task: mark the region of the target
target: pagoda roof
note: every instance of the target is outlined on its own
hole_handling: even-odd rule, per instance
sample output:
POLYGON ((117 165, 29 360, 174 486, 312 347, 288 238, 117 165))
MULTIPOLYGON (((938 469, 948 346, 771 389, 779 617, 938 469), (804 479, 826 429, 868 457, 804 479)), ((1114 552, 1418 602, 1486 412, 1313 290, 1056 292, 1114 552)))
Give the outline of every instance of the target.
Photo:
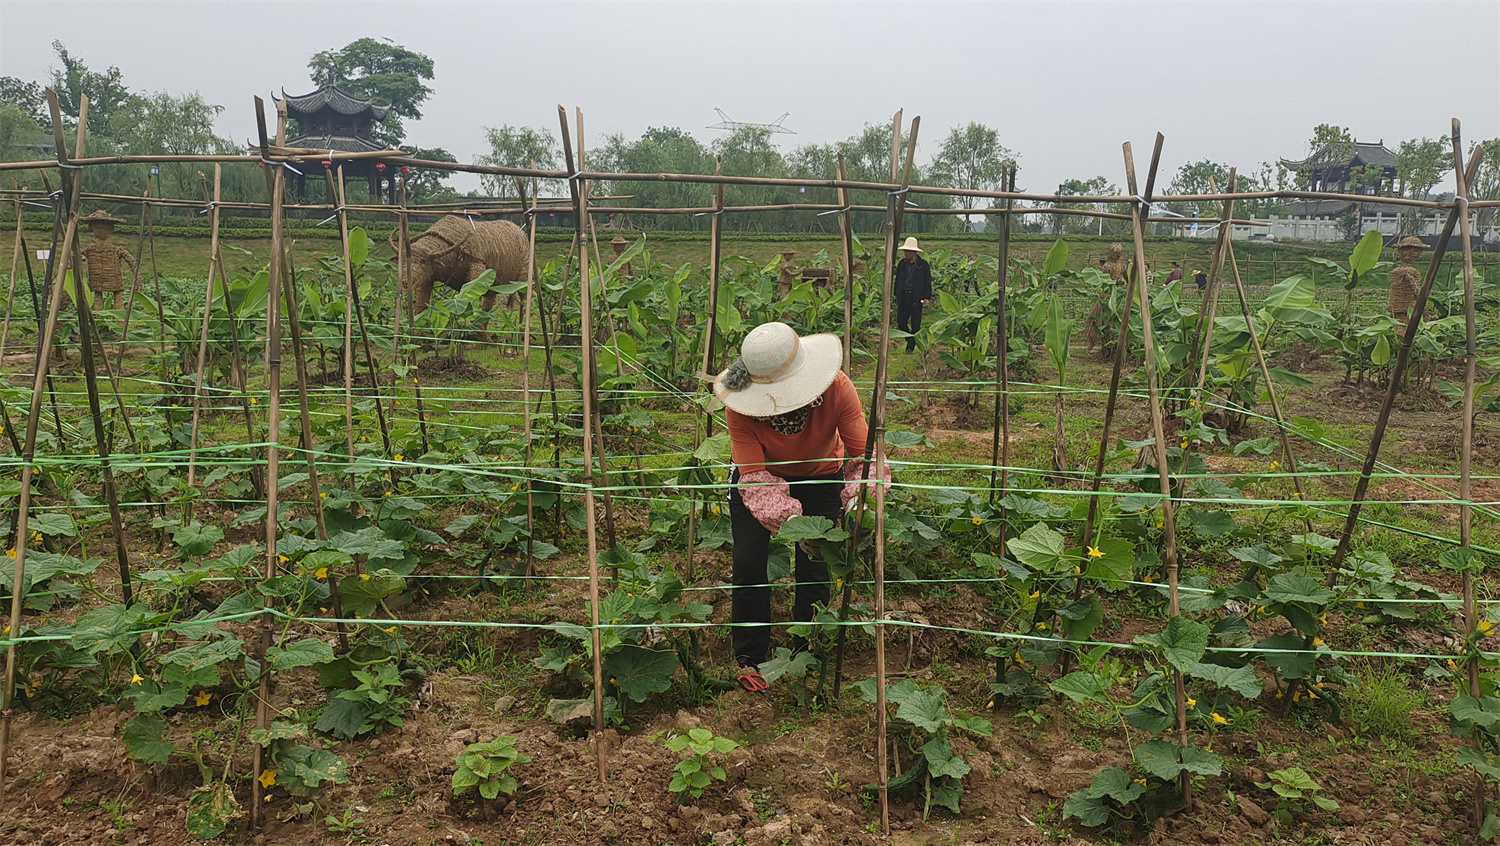
POLYGON ((314 134, 300 136, 287 140, 286 147, 345 152, 376 152, 388 150, 388 146, 363 138, 345 135, 314 134))
POLYGON ((283 87, 282 93, 289 112, 299 112, 305 114, 311 114, 327 108, 344 115, 357 115, 369 112, 374 120, 383 120, 391 106, 377 104, 370 100, 356 97, 329 83, 312 92, 302 95, 288 95, 283 87))
POLYGON ((1292 171, 1362 165, 1371 165, 1386 168, 1396 168, 1396 161, 1393 152, 1385 147, 1383 141, 1374 143, 1355 142, 1349 158, 1341 161, 1334 161, 1327 154, 1327 150, 1321 150, 1305 159, 1295 161, 1282 159, 1279 163, 1292 171))

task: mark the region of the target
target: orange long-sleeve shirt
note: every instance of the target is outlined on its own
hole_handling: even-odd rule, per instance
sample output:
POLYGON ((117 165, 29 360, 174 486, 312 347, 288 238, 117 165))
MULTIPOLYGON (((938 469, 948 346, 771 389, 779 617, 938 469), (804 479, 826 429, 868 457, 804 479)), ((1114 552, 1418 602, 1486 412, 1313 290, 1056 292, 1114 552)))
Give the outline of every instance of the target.
POLYGON ((827 475, 839 472, 844 456, 862 456, 868 439, 868 427, 857 391, 846 374, 840 371, 822 396, 823 404, 812 410, 803 431, 790 435, 779 434, 769 424, 726 408, 727 425, 731 438, 732 459, 742 474, 765 470, 782 477, 827 475))

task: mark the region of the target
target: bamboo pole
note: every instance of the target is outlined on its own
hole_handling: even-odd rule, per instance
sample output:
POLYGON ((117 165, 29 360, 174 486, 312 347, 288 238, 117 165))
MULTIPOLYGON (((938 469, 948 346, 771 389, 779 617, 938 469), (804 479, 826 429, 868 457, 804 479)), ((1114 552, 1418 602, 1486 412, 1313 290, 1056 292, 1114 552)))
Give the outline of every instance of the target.
MULTIPOLYGON (((400 173, 397 178, 398 182, 398 214, 396 251, 397 277, 397 292, 394 298, 392 330, 393 362, 399 365, 404 359, 401 349, 403 344, 402 331, 402 309, 409 257, 406 252, 408 234, 408 219, 406 185, 406 176, 400 173)), ((394 383, 390 400, 389 417, 394 421, 396 417, 396 407, 400 378, 394 383)))
MULTIPOLYGON (((852 375, 852 352, 853 330, 852 321, 855 278, 853 263, 854 259, 852 241, 853 228, 852 223, 852 213, 849 208, 849 191, 841 187, 838 191, 838 197, 840 209, 839 218, 845 282, 844 289, 844 337, 842 366, 846 375, 852 375)), ((838 153, 836 174, 839 180, 844 180, 846 167, 844 154, 841 148, 838 153)))
MULTIPOLYGON (((75 192, 69 199, 66 230, 62 240, 64 249, 56 267, 46 321, 40 334, 20 474, 20 490, 17 511, 15 558, 9 619, 10 640, 7 644, 5 678, 0 697, 0 809, 4 806, 7 762, 14 706, 15 683, 18 663, 17 645, 23 633, 22 612, 26 592, 25 571, 31 491, 35 470, 33 463, 43 392, 50 366, 50 355, 55 339, 60 307, 65 297, 65 280, 78 228, 78 198, 75 192)), ((57 93, 49 88, 47 94, 52 117, 54 142, 59 164, 67 164, 68 154, 64 139, 57 93)), ((87 95, 80 97, 80 113, 74 150, 82 153, 87 123, 87 95)), ((65 197, 73 180, 65 177, 63 187, 65 197)))
MULTIPOLYGON (((875 382, 871 400, 869 427, 871 434, 863 454, 864 466, 861 481, 866 481, 870 476, 875 444, 884 425, 882 415, 884 410, 886 373, 889 354, 890 303, 893 295, 895 263, 895 246, 900 230, 904 205, 904 190, 888 192, 887 217, 884 225, 886 238, 883 273, 881 335, 877 358, 875 382)), ((841 692, 844 656, 847 643, 847 624, 852 596, 852 583, 846 583, 840 601, 838 636, 836 642, 833 699, 837 700, 841 692)), ((852 558, 857 552, 866 504, 866 485, 861 485, 856 510, 855 528, 847 542, 848 555, 852 558)), ((912 124, 906 167, 902 177, 903 182, 909 180, 920 118, 915 118, 912 124)), ((877 709, 880 721, 884 720, 884 685, 877 685, 877 709)), ((881 766, 881 784, 885 783, 884 748, 876 752, 881 766)), ((884 635, 877 624, 877 638, 884 635)))
POLYGON ((145 190, 142 197, 137 236, 138 240, 132 282, 126 293, 126 302, 125 313, 121 331, 121 337, 116 359, 116 370, 122 370, 125 351, 129 336, 129 330, 136 293, 139 288, 142 271, 142 262, 145 244, 146 220, 150 210, 148 202, 151 194, 152 182, 151 176, 148 172, 145 190))
MULTIPOLYGON (((266 358, 269 395, 268 400, 266 514, 265 532, 266 554, 264 575, 266 580, 274 578, 278 569, 279 445, 279 420, 281 377, 280 297, 283 288, 284 250, 282 227, 285 175, 283 167, 273 167, 268 175, 271 185, 271 258, 269 274, 269 298, 266 317, 266 358)), ((256 743, 253 756, 251 821, 254 827, 260 824, 263 787, 260 780, 264 767, 264 747, 256 743)), ((256 725, 260 728, 268 728, 270 715, 270 672, 263 668, 256 697, 256 725)), ((262 660, 274 637, 274 619, 268 606, 261 618, 258 655, 262 660)), ((287 117, 284 101, 277 101, 277 139, 284 139, 287 117)), ((264 145, 266 130, 263 99, 255 97, 259 133, 264 145)))
MULTIPOLYGON (((196 360, 188 460, 187 487, 194 487, 196 480, 198 442, 202 410, 208 338, 214 295, 214 282, 220 259, 219 242, 219 208, 217 204, 212 204, 209 212, 210 234, 210 262, 205 288, 205 300, 201 322, 196 360)), ((215 180, 215 192, 216 198, 219 190, 219 173, 216 169, 215 180)), ((237 337, 238 333, 237 326, 231 324, 231 332, 237 337)), ((192 502, 186 505, 187 513, 191 513, 192 502)), ((272 264, 277 263, 273 255, 272 264)), ((228 296, 227 284, 225 290, 228 296)))
MULTIPOLYGON (((1472 464, 1474 429, 1477 346, 1476 301, 1471 231, 1467 198, 1471 187, 1464 172, 1459 121, 1455 117, 1450 125, 1456 184, 1455 205, 1462 247, 1465 318, 1465 379, 1461 441, 1459 494, 1460 502, 1460 544, 1463 549, 1472 548, 1472 464)), ((1465 641, 1474 639, 1479 623, 1479 611, 1476 600, 1473 571, 1466 567, 1462 575, 1462 597, 1465 641)), ((1473 785, 1473 810, 1476 830, 1483 824, 1488 787, 1483 776, 1475 772, 1473 785)), ((1479 657, 1472 649, 1465 667, 1469 695, 1477 699, 1481 695, 1479 657)), ((1479 732, 1475 732, 1471 742, 1482 751, 1479 732)), ((1475 145, 1476 154, 1482 158, 1484 145, 1475 145)))
MULTIPOLYGON (((533 457, 531 391, 531 328, 533 309, 533 291, 536 281, 535 265, 537 220, 534 212, 528 215, 528 243, 527 266, 522 325, 522 376, 524 453, 523 464, 527 489, 526 510, 527 541, 526 548, 525 573, 528 580, 534 575, 535 567, 534 544, 535 530, 534 507, 534 486, 531 468, 533 457)), ((517 185, 524 198, 525 182, 518 177, 517 185)), ((535 199, 537 186, 533 177, 531 196, 535 199)))
MULTIPOLYGON (((997 481, 1003 488, 1005 471, 1000 469, 1002 451, 1008 454, 1003 464, 1008 465, 1009 414, 1008 407, 1008 350, 1009 336, 1007 324, 1006 299, 1009 275, 1008 270, 1010 239, 1010 217, 1008 213, 1000 219, 998 252, 997 303, 995 336, 996 364, 996 396, 992 446, 989 502, 993 505, 997 495, 997 481)), ((1016 168, 1012 162, 1002 176, 1003 185, 1013 186, 1016 168)), ((1000 517, 1002 528, 1001 536, 1002 556, 1006 538, 1005 531, 1006 520, 1003 506, 1000 517)), ((1006 200, 1006 211, 1009 212, 1013 200, 1006 200)))
MULTIPOLYGON (((1220 226, 1218 241, 1211 262, 1206 302, 1200 298, 1199 314, 1189 358, 1190 362, 1201 357, 1194 396, 1201 401, 1201 395, 1206 382, 1207 368, 1214 329, 1214 320, 1216 315, 1223 264, 1230 248, 1232 226, 1220 226)), ((1232 167, 1229 172, 1228 187, 1231 195, 1237 186, 1236 170, 1232 167)), ((1224 200, 1222 218, 1231 218, 1234 200, 1224 200)))
MULTIPOLYGON (((582 371, 587 383, 585 391, 592 394, 595 413, 592 419, 592 431, 597 444, 599 480, 605 485, 601 491, 605 518, 606 542, 611 550, 617 545, 616 525, 606 457, 607 452, 602 427, 602 412, 598 395, 597 358, 590 358, 591 366, 582 371)), ((599 256, 597 239, 593 237, 592 217, 583 216, 579 221, 580 242, 580 286, 591 287, 586 257, 583 253, 593 240, 593 245, 604 310, 604 319, 610 330, 617 367, 620 367, 620 356, 605 286, 605 266, 599 256)), ((582 108, 576 108, 577 158, 579 169, 583 168, 585 148, 582 108)), ((588 204, 588 182, 580 182, 581 206, 586 209, 588 204)), ((597 341, 591 334, 583 342, 591 347, 597 341)), ((611 567, 611 580, 618 580, 618 567, 611 567)), ((585 428, 585 438, 589 437, 589 429, 585 428)))
MULTIPOLYGON (((348 260, 349 250, 346 212, 340 211, 341 230, 346 258, 346 278, 354 319, 358 324, 361 345, 366 359, 367 373, 371 381, 371 389, 386 458, 394 459, 392 443, 381 400, 379 384, 373 352, 370 343, 359 290, 353 276, 353 270, 348 260)), ((337 174, 338 203, 344 207, 346 197, 342 165, 337 174)), ((350 392, 346 396, 352 396, 352 383, 346 374, 346 386, 350 392)), ((353 364, 351 351, 349 361, 351 374, 353 364)), ((395 478, 393 473, 392 484, 394 488, 395 478)))
MULTIPOLYGON (((604 728, 602 649, 600 622, 600 586, 597 536, 596 531, 592 441, 589 436, 595 411, 591 375, 594 365, 594 349, 591 292, 588 276, 587 230, 585 225, 586 187, 581 178, 571 178, 568 185, 576 203, 575 226, 579 245, 582 378, 582 413, 585 521, 589 572, 589 601, 593 688, 594 724, 592 735, 599 780, 606 780, 606 763, 602 732, 604 728)), ((558 108, 564 157, 568 167, 572 170, 573 154, 566 112, 560 104, 558 108)))
MULTIPOLYGON (((1179 574, 1170 470, 1167 461, 1163 413, 1161 403, 1150 298, 1145 275, 1144 224, 1141 219, 1145 204, 1138 200, 1133 206, 1136 219, 1133 225, 1137 293, 1141 301, 1142 338, 1144 347, 1144 361, 1150 399, 1150 412, 1155 454, 1162 497, 1161 503, 1164 538, 1163 554, 1169 593, 1169 614, 1174 617, 1180 613, 1178 580, 1179 574)), ((1177 741, 1179 746, 1187 746, 1185 683, 1181 671, 1174 668, 1173 674, 1176 706, 1177 741)), ((1135 167, 1130 143, 1123 144, 1127 179, 1131 192, 1135 194, 1136 178, 1135 167)), ((1158 133, 1150 169, 1148 173, 1146 195, 1151 194, 1164 136, 1158 133)), ((1190 780, 1184 772, 1181 782, 1183 800, 1190 811, 1193 806, 1193 794, 1190 780)))
POLYGON ((17 197, 13 202, 16 219, 16 231, 13 249, 12 262, 6 299, 6 311, 3 325, 0 329, 0 359, 2 359, 7 347, 8 333, 12 315, 13 302, 15 283, 19 270, 20 259, 25 249, 24 242, 24 220, 21 200, 17 197))
POLYGON ((343 262, 343 272, 346 290, 343 326, 343 342, 342 371, 344 386, 344 410, 346 425, 346 451, 352 480, 353 466, 355 461, 354 450, 353 395, 353 309, 354 285, 347 216, 343 203, 342 166, 338 171, 337 183, 331 167, 325 166, 325 179, 329 186, 337 186, 337 207, 335 211, 338 220, 343 262))
MULTIPOLYGON (((717 314, 719 306, 722 235, 722 214, 715 210, 710 219, 710 245, 708 321, 705 336, 703 362, 700 372, 703 379, 711 381, 715 377, 717 364, 715 347, 717 331, 717 314)), ((713 436, 713 417, 708 406, 704 406, 705 438, 713 436)), ((712 190, 716 210, 723 205, 723 184, 716 184, 712 190)), ((722 174, 722 157, 716 157, 715 174, 722 174)))

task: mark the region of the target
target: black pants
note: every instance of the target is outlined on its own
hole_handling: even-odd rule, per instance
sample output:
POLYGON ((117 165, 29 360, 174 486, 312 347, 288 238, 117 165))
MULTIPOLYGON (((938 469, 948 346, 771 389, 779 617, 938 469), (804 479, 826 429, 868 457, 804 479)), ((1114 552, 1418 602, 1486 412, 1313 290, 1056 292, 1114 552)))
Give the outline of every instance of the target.
MULTIPOLYGON (((733 539, 732 608, 732 642, 737 663, 741 665, 760 664, 767 659, 770 646, 772 612, 767 570, 771 533, 762 526, 741 500, 737 487, 732 487, 729 506, 733 539)), ((827 605, 830 594, 828 565, 823 559, 810 556, 800 548, 795 548, 795 592, 792 618, 798 622, 811 621, 816 604, 827 605)), ((844 481, 841 474, 813 477, 789 477, 791 496, 802 503, 804 516, 824 516, 838 525, 842 510, 841 493, 844 481)), ((730 484, 737 482, 737 472, 730 484)))
POLYGON ((916 344, 915 336, 921 327, 923 307, 920 301, 909 303, 898 300, 897 309, 897 326, 901 331, 910 333, 911 337, 907 339, 907 352, 914 351, 916 344))

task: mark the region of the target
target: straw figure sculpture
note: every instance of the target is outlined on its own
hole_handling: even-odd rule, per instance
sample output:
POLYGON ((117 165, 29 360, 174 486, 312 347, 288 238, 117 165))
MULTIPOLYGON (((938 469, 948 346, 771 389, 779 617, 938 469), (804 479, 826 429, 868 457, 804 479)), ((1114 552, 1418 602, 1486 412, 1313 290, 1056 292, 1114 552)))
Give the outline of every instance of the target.
MULTIPOLYGON (((1105 322, 1103 317, 1104 305, 1109 295, 1106 291, 1101 291, 1098 300, 1084 322, 1084 337, 1089 350, 1100 349, 1105 355, 1112 352, 1110 345, 1104 343, 1103 332, 1105 322)), ((1126 280, 1125 264, 1123 260, 1123 245, 1117 242, 1108 246, 1105 260, 1099 269, 1117 285, 1124 285, 1126 280)))
POLYGON ((134 273, 136 262, 127 249, 110 242, 116 224, 125 222, 100 209, 79 220, 87 223, 94 238, 81 252, 81 260, 88 266, 87 281, 93 296, 92 308, 97 311, 102 308, 106 295, 111 299, 111 308, 119 308, 122 293, 124 289, 122 263, 128 264, 134 273))
MULTIPOLYGON (((519 227, 508 221, 477 221, 463 216, 447 215, 434 222, 426 231, 411 238, 409 248, 409 259, 400 282, 400 290, 413 292, 413 314, 419 314, 427 308, 435 281, 457 291, 488 269, 495 270, 497 284, 524 280, 527 269, 527 241, 519 227)), ((484 296, 481 305, 486 312, 494 307, 497 294, 491 291, 484 296)))
POLYGON ((1403 322, 1409 322, 1420 288, 1422 276, 1415 263, 1427 246, 1418 238, 1410 235, 1394 245, 1399 264, 1390 271, 1388 306, 1392 317, 1403 322))

